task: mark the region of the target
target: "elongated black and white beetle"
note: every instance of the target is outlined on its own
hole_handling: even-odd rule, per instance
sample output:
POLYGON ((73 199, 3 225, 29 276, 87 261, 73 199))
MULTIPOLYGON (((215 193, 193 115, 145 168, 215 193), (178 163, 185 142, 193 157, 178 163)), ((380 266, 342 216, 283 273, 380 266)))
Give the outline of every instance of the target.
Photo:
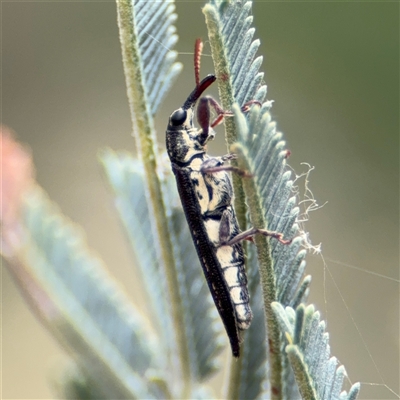
MULTIPOLYGON (((257 233, 272 236, 286 244, 291 242, 282 239, 282 234, 265 230, 252 228, 241 234, 232 204, 233 192, 231 179, 227 171, 233 171, 247 175, 233 166, 224 166, 224 162, 236 157, 231 154, 221 157, 210 157, 206 152, 206 144, 215 137, 213 127, 222 121, 223 117, 233 113, 224 111, 211 96, 200 98, 203 93, 217 78, 213 75, 209 75, 199 82, 199 62, 202 44, 198 39, 195 49, 195 64, 196 86, 182 106, 171 114, 166 133, 166 146, 176 180, 179 194, 195 247, 214 301, 225 327, 231 345, 233 356, 240 357, 240 331, 249 328, 252 319, 247 284, 247 278, 244 265, 244 255, 241 241, 257 233), (201 128, 197 129, 192 122, 197 101, 197 120, 201 128), (214 122, 211 122, 210 105, 218 115, 214 122)), ((242 109, 248 110, 247 103, 242 109)))
POLYGON ((206 143, 214 137, 214 132, 210 124, 210 103, 220 114, 220 109, 211 97, 202 98, 197 109, 197 118, 202 129, 195 128, 193 122, 194 108, 201 95, 217 78, 213 75, 208 75, 196 87, 189 96, 182 107, 173 112, 170 117, 166 135, 166 145, 176 180, 179 194, 195 246, 212 296, 226 329, 234 356, 239 358, 240 330, 247 329, 252 319, 247 286, 247 279, 244 267, 244 256, 241 241, 231 244, 227 244, 239 234, 239 229, 232 203, 233 191, 230 177, 227 171, 228 167, 221 168, 226 160, 232 159, 231 155, 214 158, 206 154, 206 143))

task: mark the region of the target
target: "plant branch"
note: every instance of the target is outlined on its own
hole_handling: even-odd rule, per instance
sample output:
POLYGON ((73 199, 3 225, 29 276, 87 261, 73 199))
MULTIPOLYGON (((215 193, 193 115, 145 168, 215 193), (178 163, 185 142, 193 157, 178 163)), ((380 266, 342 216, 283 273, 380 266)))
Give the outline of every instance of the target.
MULTIPOLYGON (((277 296, 276 291, 275 274, 272 261, 268 239, 264 236, 260 235, 256 235, 254 239, 257 247, 260 277, 263 293, 264 307, 266 322, 266 327, 268 334, 270 366, 271 399, 282 399, 282 374, 281 345, 280 330, 275 315, 270 304, 275 301, 277 296)), ((267 225, 264 216, 255 180, 252 178, 243 179, 243 186, 245 193, 251 221, 254 228, 264 229, 267 225)), ((232 150, 238 155, 238 162, 239 168, 245 171, 251 171, 244 149, 240 144, 237 143, 232 146, 232 150)), ((236 103, 233 107, 237 124, 246 124, 244 117, 236 103)))
POLYGON ((124 70, 134 135, 144 167, 148 197, 152 214, 153 214, 160 248, 160 253, 165 271, 172 312, 174 329, 177 340, 181 371, 184 383, 184 394, 188 395, 191 375, 187 343, 184 330, 183 309, 175 267, 175 261, 173 256, 171 239, 168 229, 165 206, 162 195, 161 185, 157 173, 156 156, 153 124, 147 104, 142 73, 140 66, 140 55, 135 36, 134 19, 133 15, 132 2, 128 0, 117 0, 118 24, 119 28, 124 70))

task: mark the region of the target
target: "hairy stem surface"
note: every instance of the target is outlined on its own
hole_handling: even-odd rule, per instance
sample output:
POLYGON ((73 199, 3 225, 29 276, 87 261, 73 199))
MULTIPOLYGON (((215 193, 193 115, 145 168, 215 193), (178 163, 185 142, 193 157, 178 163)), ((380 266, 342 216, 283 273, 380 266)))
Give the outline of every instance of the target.
POLYGON ((119 28, 124 70, 134 135, 144 167, 149 205, 154 219, 162 262, 165 270, 172 315, 174 329, 177 340, 178 352, 184 384, 184 395, 188 396, 191 375, 188 350, 184 327, 183 311, 172 249, 171 239, 168 228, 165 205, 163 199, 160 182, 157 171, 153 124, 150 115, 149 108, 146 103, 146 95, 143 82, 139 51, 135 37, 132 4, 129 0, 117 0, 118 24, 119 28))

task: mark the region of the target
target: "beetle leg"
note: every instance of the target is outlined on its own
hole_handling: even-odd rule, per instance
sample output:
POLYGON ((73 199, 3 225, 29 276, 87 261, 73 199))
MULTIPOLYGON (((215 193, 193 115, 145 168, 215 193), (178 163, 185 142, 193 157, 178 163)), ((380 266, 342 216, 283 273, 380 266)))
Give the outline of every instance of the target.
POLYGON ((230 160, 232 160, 237 159, 237 155, 233 153, 230 153, 225 155, 221 157, 220 157, 223 162, 230 160))
POLYGON ((225 116, 232 116, 234 113, 227 111, 223 110, 222 108, 216 100, 210 96, 205 96, 200 99, 197 108, 197 120, 200 126, 202 131, 201 136, 204 143, 208 141, 209 132, 210 128, 214 128, 216 126, 220 124, 225 116), (217 115, 216 119, 211 122, 211 107, 213 108, 217 115))
MULTIPOLYGON (((218 102, 214 99, 208 95, 208 99, 209 103, 214 109, 217 114, 217 115, 216 119, 212 122, 210 126, 214 127, 218 125, 222 122, 223 118, 227 116, 234 116, 233 112, 231 111, 227 111, 222 109, 218 102)), ((252 105, 256 104, 261 107, 262 105, 260 101, 256 100, 249 100, 251 101, 245 103, 241 108, 242 113, 243 112, 247 112, 250 110, 251 106, 252 105)))
POLYGON ((260 108, 262 105, 262 103, 260 101, 256 100, 251 100, 247 102, 241 107, 241 111, 244 112, 248 112, 250 109, 252 105, 257 104, 260 108))
POLYGON ((229 239, 231 229, 230 224, 229 213, 225 211, 222 215, 219 230, 219 240, 221 245, 227 245, 231 246, 244 240, 248 240, 253 241, 253 236, 258 233, 268 237, 272 237, 276 239, 281 243, 287 245, 291 243, 292 239, 289 240, 283 239, 283 234, 281 233, 270 231, 264 229, 250 228, 250 229, 240 233, 230 240, 229 239))
POLYGON ((200 141, 203 145, 210 140, 210 131, 211 133, 213 128, 210 124, 211 117, 211 113, 209 105, 209 95, 200 99, 197 108, 197 120, 201 128, 200 141))
POLYGON ((228 242, 224 244, 228 245, 232 245, 236 243, 240 242, 244 240, 248 240, 250 238, 254 235, 258 233, 268 237, 272 237, 276 239, 281 243, 287 245, 291 243, 292 239, 287 240, 283 238, 283 234, 278 232, 269 231, 264 229, 258 229, 253 227, 237 235, 228 242))
MULTIPOLYGON (((204 145, 209 139, 209 134, 210 128, 213 128, 221 123, 226 116, 234 116, 233 112, 224 110, 220 105, 213 97, 209 96, 205 96, 200 99, 197 108, 197 120, 202 130, 201 134, 200 134, 204 145), (218 116, 210 124, 211 118, 211 113, 210 108, 212 107, 218 116)), ((257 100, 252 100, 246 103, 240 108, 244 112, 248 112, 251 105, 256 104, 261 107, 261 102, 257 100)))
POLYGON ((222 166, 208 167, 202 167, 201 170, 204 173, 214 173, 222 171, 228 171, 236 173, 240 176, 242 177, 249 178, 253 176, 252 174, 247 171, 243 170, 238 167, 233 166, 229 165, 225 166, 226 165, 220 165, 222 166))
POLYGON ((202 173, 214 173, 222 171, 229 171, 234 172, 243 177, 253 177, 248 171, 245 171, 237 167, 229 165, 223 165, 224 161, 233 159, 237 158, 235 154, 228 154, 221 157, 217 157, 206 160, 202 165, 200 169, 202 173))
POLYGON ((226 244, 229 240, 231 233, 231 229, 230 216, 229 212, 226 210, 222 213, 219 229, 219 241, 221 245, 222 245, 226 244))

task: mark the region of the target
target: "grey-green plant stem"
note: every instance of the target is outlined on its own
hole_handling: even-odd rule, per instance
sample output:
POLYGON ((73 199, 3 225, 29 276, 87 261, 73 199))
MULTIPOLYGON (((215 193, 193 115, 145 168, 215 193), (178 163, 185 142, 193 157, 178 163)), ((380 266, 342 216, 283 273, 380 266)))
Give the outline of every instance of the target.
POLYGON ((190 392, 190 379, 191 375, 188 348, 184 328, 183 309, 175 266, 175 261, 173 256, 171 239, 168 229, 165 206, 160 183, 157 172, 153 125, 146 99, 146 94, 144 89, 142 72, 140 66, 140 57, 137 43, 135 39, 132 3, 130 0, 117 0, 118 23, 127 91, 133 128, 133 132, 144 168, 148 194, 155 222, 163 265, 165 271, 172 313, 173 326, 177 340, 181 371, 184 384, 182 397, 186 399, 190 392))
MULTIPOLYGON (((265 236, 260 235, 256 235, 254 239, 257 248, 260 278, 260 282, 262 286, 266 327, 268 335, 268 343, 270 366, 270 376, 271 398, 277 400, 282 398, 282 373, 281 338, 279 326, 275 315, 272 308, 272 302, 276 301, 277 296, 276 291, 275 274, 273 268, 273 264, 270 252, 268 240, 265 236)), ((243 186, 246 196, 251 222, 255 228, 265 229, 267 225, 264 216, 256 185, 254 179, 246 177, 243 181, 243 186)), ((246 159, 244 149, 240 144, 237 143, 232 146, 234 151, 238 156, 238 165, 240 169, 247 171, 251 170, 250 166, 246 159)), ((234 105, 233 110, 236 117, 241 117, 241 112, 238 106, 234 105)))
MULTIPOLYGON (((232 357, 231 359, 230 368, 227 380, 226 391, 225 389, 226 394, 224 397, 231 400, 239 400, 240 390, 242 363, 243 357, 236 359, 232 357)), ((241 350, 243 354, 243 346, 246 343, 242 343, 241 350)))

